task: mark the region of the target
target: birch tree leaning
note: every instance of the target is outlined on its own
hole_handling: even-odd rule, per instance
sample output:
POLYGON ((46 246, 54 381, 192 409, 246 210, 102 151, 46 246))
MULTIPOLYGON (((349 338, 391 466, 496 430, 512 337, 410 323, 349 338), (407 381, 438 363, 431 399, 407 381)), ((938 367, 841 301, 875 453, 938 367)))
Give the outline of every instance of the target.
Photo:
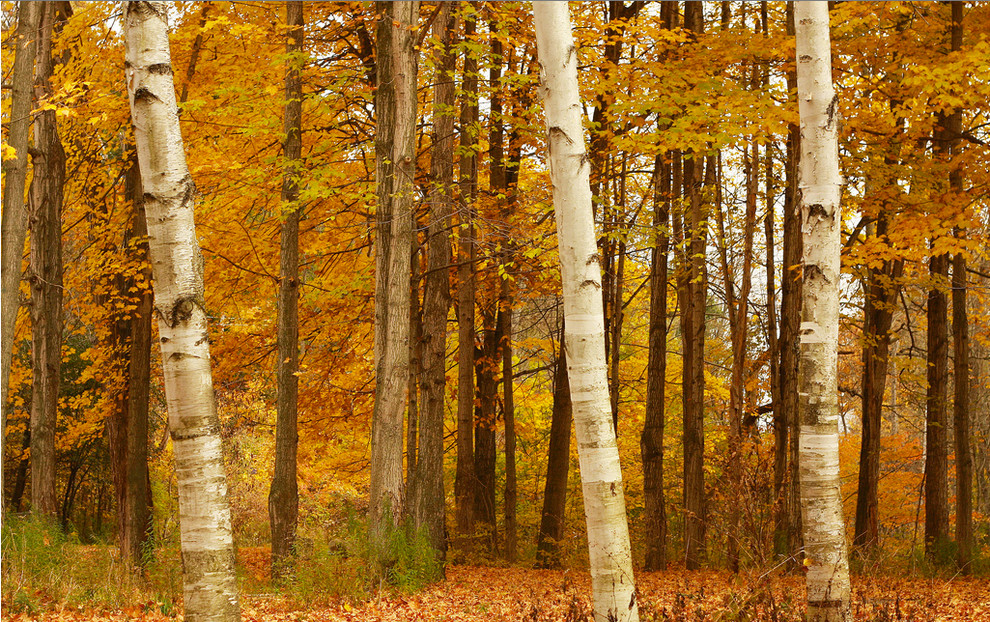
POLYGON ((159 329, 165 386, 178 485, 185 617, 190 622, 240 620, 230 514, 212 382, 204 296, 203 262, 196 236, 194 220, 195 188, 186 165, 176 103, 166 22, 166 2, 124 2, 125 70, 137 151, 142 178, 154 282, 155 310, 159 329))
POLYGON ((638 616, 620 464, 611 415, 604 346, 604 323, 601 292, 601 268, 596 246, 589 175, 588 155, 585 149, 577 76, 577 60, 567 3, 534 2, 534 18, 541 75, 541 92, 545 106, 550 168, 564 298, 565 335, 564 339, 586 514, 595 621, 637 622, 638 616))
POLYGON ((839 307, 841 196, 837 133, 837 98, 832 85, 828 4, 808 1, 794 3, 796 35, 797 77, 800 124, 799 198, 803 225, 803 291, 798 391, 800 404, 800 489, 807 571, 808 619, 813 622, 850 621, 850 584, 840 484, 838 431, 837 360, 839 307))

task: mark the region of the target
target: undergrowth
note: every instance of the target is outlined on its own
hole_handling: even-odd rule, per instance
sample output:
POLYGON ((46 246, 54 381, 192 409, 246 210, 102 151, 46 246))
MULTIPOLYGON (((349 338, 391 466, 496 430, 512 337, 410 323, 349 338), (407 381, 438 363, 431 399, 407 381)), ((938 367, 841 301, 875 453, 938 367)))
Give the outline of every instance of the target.
POLYGON ((381 590, 413 593, 443 578, 443 565, 439 562, 424 533, 412 529, 404 525, 388 528, 380 538, 372 538, 366 521, 352 513, 342 537, 318 542, 302 539, 297 542, 294 570, 276 587, 286 597, 304 603, 325 603, 342 597, 357 602, 366 600, 381 590))
POLYGON ((175 611, 181 587, 181 573, 173 560, 162 560, 150 555, 143 575, 135 573, 121 560, 115 547, 81 545, 74 537, 66 536, 56 523, 33 515, 22 516, 8 515, 3 519, 2 542, 2 589, 4 610, 32 615, 55 606, 84 607, 98 609, 116 609, 140 604, 157 609, 166 614, 175 611))

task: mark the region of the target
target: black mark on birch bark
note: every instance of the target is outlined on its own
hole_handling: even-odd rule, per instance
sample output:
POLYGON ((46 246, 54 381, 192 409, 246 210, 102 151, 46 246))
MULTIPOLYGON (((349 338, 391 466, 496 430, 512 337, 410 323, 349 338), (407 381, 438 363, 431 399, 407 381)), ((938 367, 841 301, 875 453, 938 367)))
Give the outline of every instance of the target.
POLYGON ((549 135, 551 140, 555 138, 562 138, 567 141, 568 144, 573 144, 572 140, 567 134, 564 130, 557 126, 553 126, 549 128, 549 135))
POLYGON ((189 296, 180 298, 175 302, 171 310, 167 319, 169 325, 173 328, 179 324, 187 321, 191 318, 197 302, 194 297, 189 296))
POLYGON ((826 127, 829 128, 834 126, 836 110, 837 110, 838 99, 838 95, 835 94, 829 104, 827 108, 826 113, 827 120, 826 127))
POLYGON ((148 72, 152 74, 163 75, 172 75, 172 68, 170 63, 160 63, 148 66, 148 72))
POLYGON ((823 205, 819 204, 813 204, 808 207, 809 213, 809 220, 813 217, 817 217, 822 220, 831 219, 826 209, 823 205))
POLYGON ((135 102, 138 102, 146 100, 156 100, 160 101, 160 99, 146 87, 140 87, 135 90, 134 97, 135 102))

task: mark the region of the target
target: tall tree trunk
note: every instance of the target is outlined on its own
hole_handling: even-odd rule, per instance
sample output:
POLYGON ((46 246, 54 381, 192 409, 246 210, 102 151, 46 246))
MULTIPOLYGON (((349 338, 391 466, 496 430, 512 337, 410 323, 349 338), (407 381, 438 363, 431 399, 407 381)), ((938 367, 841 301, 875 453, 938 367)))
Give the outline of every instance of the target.
MULTIPOLYGON (((458 385, 455 490, 455 517, 460 549, 465 552, 470 550, 474 532, 474 492, 475 476, 473 444, 475 386, 474 382, 475 328, 475 276, 474 267, 475 253, 473 219, 472 215, 477 191, 477 161, 474 130, 478 116, 478 60, 470 51, 465 55, 462 85, 464 96, 460 111, 459 145, 461 154, 459 165, 460 204, 459 209, 457 286, 458 354, 458 385)), ((476 27, 475 13, 464 18, 464 37, 466 41, 472 41, 476 27)))
MULTIPOLYGON (((888 367, 894 304, 900 289, 899 282, 904 264, 903 259, 887 259, 879 266, 868 269, 864 306, 862 400, 862 419, 863 423, 854 538, 853 545, 867 553, 875 551, 879 544, 878 499, 882 408, 888 367)), ((889 215, 882 207, 876 221, 876 237, 885 239, 889 228, 889 215)))
POLYGON ((842 180, 838 162, 837 99, 832 84, 828 7, 825 3, 796 2, 794 6, 799 110, 801 126, 801 151, 799 177, 800 205, 804 226, 803 291, 799 376, 800 414, 800 488, 807 571, 808 620, 822 622, 851 621, 849 572, 843 519, 839 457, 837 382, 841 211, 840 202, 842 180))
POLYGON ((560 553, 565 519, 567 483, 570 460, 570 447, 572 412, 567 371, 567 364, 564 343, 564 327, 562 324, 559 341, 560 345, 555 368, 553 383, 553 395, 547 467, 542 512, 537 544, 536 565, 541 568, 560 568, 562 562, 560 553))
MULTIPOLYGON (((744 221, 743 262, 739 295, 735 296, 734 279, 725 256, 726 243, 723 238, 723 268, 726 280, 726 293, 730 318, 730 335, 733 355, 731 373, 729 415, 730 419, 729 464, 731 484, 733 491, 730 509, 730 532, 728 544, 729 567, 736 573, 739 569, 739 541, 743 482, 742 471, 742 429, 745 406, 745 378, 747 351, 749 298, 752 276, 753 241, 755 230, 756 216, 758 149, 754 141, 746 150, 744 161, 746 184, 746 212, 744 221)), ((720 209, 719 221, 723 220, 720 209)))
MULTIPOLYGON (((776 451, 786 455, 783 465, 787 471, 779 475, 787 483, 783 501, 784 506, 782 531, 786 534, 786 552, 794 564, 798 561, 803 544, 799 492, 800 488, 799 451, 800 428, 798 394, 799 338, 803 289, 800 267, 803 254, 802 219, 798 197, 797 169, 800 146, 800 132, 797 124, 791 123, 788 127, 786 147, 786 187, 784 197, 784 206, 782 250, 781 313, 779 345, 780 355, 779 371, 781 403, 781 418, 788 432, 787 444, 776 447, 776 451)), ((787 15, 787 33, 793 37, 795 29, 792 3, 787 3, 785 8, 787 15)), ((793 65, 786 73, 788 92, 795 92, 797 85, 796 69, 793 65)))
POLYGON ((496 498, 496 457, 497 453, 496 438, 497 421, 496 404, 497 394, 496 371, 500 362, 498 355, 501 332, 500 313, 495 309, 488 316, 483 312, 483 325, 484 337, 481 350, 475 361, 477 377, 477 403, 474 434, 475 438, 474 457, 475 474, 474 515, 476 523, 481 532, 480 537, 484 552, 493 555, 497 549, 496 498))
POLYGON ((377 2, 378 21, 376 31, 377 87, 375 91, 376 135, 375 139, 377 196, 376 225, 375 355, 376 381, 371 446, 370 529, 380 545, 390 523, 396 526, 403 513, 402 446, 409 357, 409 290, 408 285, 414 174, 415 170, 416 74, 415 28, 418 22, 419 2, 413 1, 377 2))
MULTIPOLYGON (((703 161, 701 154, 688 152, 683 159, 684 192, 687 200, 687 211, 684 221, 684 234, 687 250, 680 280, 682 347, 683 351, 682 378, 683 446, 683 476, 685 519, 685 559, 688 570, 698 570, 705 561, 706 512, 703 462, 704 458, 704 405, 705 393, 704 370, 706 291, 705 251, 707 236, 706 214, 702 203, 701 188, 703 161)), ((684 26, 696 37, 705 31, 701 3, 687 2, 685 6, 684 26)))
POLYGON ((449 267, 451 262, 450 228, 453 210, 452 201, 454 143, 454 119, 452 115, 455 94, 453 77, 456 65, 453 47, 455 20, 450 3, 443 3, 434 24, 434 35, 441 45, 437 51, 433 117, 433 142, 431 152, 431 184, 428 238, 428 266, 425 284, 423 319, 424 356, 421 383, 423 397, 413 513, 415 527, 425 533, 440 562, 445 558, 446 550, 445 502, 443 472, 444 407, 446 372, 447 319, 451 300, 449 267))
POLYGON ((120 390, 107 426, 112 475, 117 495, 118 540, 122 558, 131 564, 142 565, 146 548, 151 537, 152 515, 148 461, 148 420, 150 389, 150 360, 153 295, 149 288, 152 280, 151 267, 148 259, 147 228, 139 166, 135 155, 125 177, 125 193, 132 205, 131 221, 125 235, 125 246, 131 256, 128 261, 139 265, 140 277, 118 275, 118 295, 134 305, 129 318, 118 319, 115 324, 111 346, 122 349, 126 354, 121 370, 124 383, 120 390))
MULTIPOLYGON (((605 350, 608 367, 610 398, 613 426, 618 434, 618 388, 619 338, 621 331, 622 303, 621 299, 622 281, 620 266, 624 265, 625 244, 617 239, 619 223, 624 219, 623 205, 614 203, 608 190, 613 162, 611 148, 614 132, 611 110, 616 95, 609 89, 604 89, 596 98, 592 121, 590 160, 590 183, 595 202, 592 210, 602 209, 601 218, 603 225, 600 248, 603 284, 602 292, 605 333, 605 350)), ((638 0, 630 3, 612 1, 606 4, 606 23, 603 49, 605 61, 601 67, 607 84, 616 70, 621 58, 626 28, 646 3, 638 0)))
POLYGON ((541 70, 541 93, 545 104, 553 198, 556 218, 566 325, 565 339, 571 395, 580 462, 589 548, 595 621, 638 622, 638 616, 619 455, 611 422, 604 342, 604 323, 601 293, 601 267, 597 249, 577 76, 577 57, 566 3, 535 3, 534 19, 541 70))
POLYGON ((924 488, 925 508, 925 555, 937 563, 949 539, 948 476, 948 458, 947 454, 948 436, 947 397, 948 377, 947 298, 944 290, 948 280, 948 255, 943 254, 931 257, 929 264, 931 281, 927 303, 928 335, 927 339, 928 357, 927 377, 928 381, 927 400, 925 482, 924 488))
MULTIPOLYGON (((2 414, 0 425, 0 456, 2 456, 6 430, 9 376, 12 363, 13 343, 20 300, 19 289, 28 215, 24 200, 24 194, 28 161, 28 150, 33 94, 32 78, 37 51, 38 27, 44 4, 36 2, 20 2, 17 11, 17 27, 15 33, 15 54, 11 77, 11 104, 7 138, 15 157, 3 160, 2 217, 2 292, 0 315, 2 324, 2 352, 0 388, 0 410, 2 414)), ((2 472, 0 468, 0 491, 4 490, 2 472)))
MULTIPOLYGON (((34 144, 31 152, 34 171, 30 190, 31 226, 30 280, 32 299, 32 357, 33 383, 31 411, 31 491, 32 511, 54 518, 57 512, 55 487, 56 469, 55 435, 58 410, 63 325, 62 217, 63 188, 65 180, 65 153, 59 138, 55 110, 46 110, 39 113, 34 128, 34 144)), ((43 7, 39 28, 35 85, 36 98, 39 103, 47 102, 54 92, 50 82, 54 72, 53 38, 59 3, 45 3, 43 7)))
POLYGON ((664 439, 666 395, 665 391, 667 343, 667 296, 669 237, 669 216, 672 199, 671 186, 671 167, 665 154, 658 154, 655 164, 654 211, 653 232, 656 240, 652 249, 650 281, 650 306, 645 419, 640 444, 643 465, 644 515, 646 546, 644 569, 649 572, 666 569, 667 522, 663 482, 664 439))
POLYGON ((178 485, 182 557, 185 577, 184 604, 187 621, 239 620, 239 609, 229 504, 211 373, 203 278, 203 262, 197 241, 193 216, 196 192, 185 162, 172 75, 164 2, 128 2, 125 9, 124 28, 127 84, 144 194, 165 384, 178 485))
POLYGON ((788 430, 782 406, 780 367, 780 344, 778 324, 777 290, 775 260, 775 195, 772 146, 769 142, 766 146, 765 159, 766 170, 765 174, 767 211, 764 220, 764 230, 766 249, 765 265, 767 293, 767 335, 770 363, 771 402, 774 434, 774 554, 779 557, 786 557, 788 551, 786 525, 786 490, 788 430))
POLYGON ((407 403, 406 448, 406 477, 407 495, 412 496, 417 466, 420 409, 419 398, 420 379, 422 374, 423 340, 423 312, 420 301, 421 262, 420 251, 425 250, 419 239, 421 225, 418 215, 414 210, 409 286, 410 294, 409 323, 410 327, 409 354, 409 371, 407 383, 408 398, 407 403))
MULTIPOLYGON (((955 538, 957 553, 957 563, 962 572, 968 574, 971 570, 973 539, 973 503, 972 498, 973 474, 970 427, 969 420, 972 403, 970 397, 970 351, 967 306, 967 263, 965 255, 961 251, 952 258, 952 280, 954 391, 953 414, 955 450, 956 499, 955 510, 955 538)), ((953 160, 961 155, 962 110, 954 109, 948 118, 946 126, 949 139, 949 147, 953 160)), ((963 27, 963 3, 951 3, 951 51, 958 52, 962 49, 963 27)), ((957 163, 949 169, 949 191, 957 200, 962 199, 964 191, 961 165, 957 163)), ((965 238, 965 231, 959 227, 955 231, 956 237, 965 238)))
POLYGON ((604 305, 609 312, 607 326, 611 348, 606 348, 607 354, 610 401, 610 409, 612 417, 614 432, 618 436, 620 385, 619 373, 621 350, 621 331, 624 317, 623 306, 624 271, 626 255, 626 236, 628 231, 624 222, 625 204, 625 187, 627 168, 627 158, 623 160, 618 182, 620 189, 613 203, 613 212, 616 222, 616 234, 620 236, 615 245, 613 260, 613 277, 607 280, 608 300, 604 305))
POLYGON ((300 282, 299 273, 299 228, 300 220, 299 189, 302 119, 302 70, 304 42, 304 14, 302 1, 286 2, 286 21, 287 27, 284 120, 285 137, 283 147, 285 161, 281 194, 283 217, 281 229, 277 331, 277 416, 275 436, 275 462, 268 503, 272 542, 271 578, 277 581, 291 573, 298 518, 299 497, 297 475, 298 427, 298 374, 299 362, 298 339, 299 330, 298 307, 300 282))
POLYGON ((505 482, 504 493, 505 537, 504 557, 507 562, 515 563, 517 556, 517 492, 515 415, 513 386, 514 380, 513 372, 512 323, 512 297, 510 280, 507 278, 502 281, 501 287, 500 304, 504 305, 501 315, 502 329, 502 372, 503 394, 503 418, 505 434, 505 482))
POLYGON ((30 427, 24 433, 21 457, 15 474, 14 485, 8 506, 16 513, 20 513, 23 494, 26 486, 29 462, 30 434, 30 427))

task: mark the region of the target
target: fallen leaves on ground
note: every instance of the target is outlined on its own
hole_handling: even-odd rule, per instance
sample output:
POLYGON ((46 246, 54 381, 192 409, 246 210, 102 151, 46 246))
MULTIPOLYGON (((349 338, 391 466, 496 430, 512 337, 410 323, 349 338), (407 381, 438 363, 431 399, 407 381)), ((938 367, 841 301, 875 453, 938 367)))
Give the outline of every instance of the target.
MULTIPOLYGON (((344 600, 326 607, 303 609, 275 595, 252 594, 243 595, 242 614, 244 622, 478 622, 501 621, 524 622, 558 621, 575 622, 590 619, 590 579, 587 571, 559 571, 467 566, 448 567, 447 580, 415 594, 390 594, 385 592, 361 605, 344 600)), ((640 573, 637 578, 643 620, 799 620, 804 596, 803 578, 798 576, 735 576, 725 572, 688 572, 673 570, 665 572, 640 573)), ((856 621, 886 620, 911 622, 990 621, 990 580, 985 578, 917 579, 856 577, 854 581, 854 612, 856 621)), ((12 622, 35 620, 66 622, 86 620, 108 622, 131 620, 154 622, 175 619, 140 606, 110 613, 63 609, 32 616, 21 614, 1 617, 12 622)))

